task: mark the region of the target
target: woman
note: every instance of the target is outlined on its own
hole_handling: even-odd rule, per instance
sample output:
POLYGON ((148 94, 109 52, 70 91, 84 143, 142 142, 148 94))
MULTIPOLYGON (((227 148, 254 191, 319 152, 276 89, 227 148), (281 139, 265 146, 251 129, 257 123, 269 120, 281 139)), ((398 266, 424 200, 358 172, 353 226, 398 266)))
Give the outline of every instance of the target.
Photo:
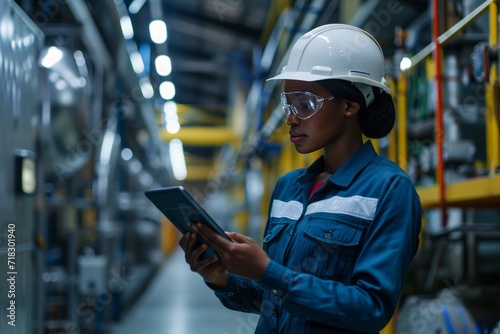
POLYGON ((393 102, 385 83, 384 57, 378 42, 365 31, 349 25, 332 24, 315 28, 295 42, 283 72, 270 80, 285 80, 281 99, 291 140, 298 152, 304 154, 323 149, 323 155, 308 168, 292 171, 279 179, 273 192, 262 248, 251 239, 238 233, 228 233, 233 243, 225 240, 200 223, 193 227, 196 233, 188 233, 179 241, 192 270, 200 274, 226 307, 239 311, 261 313, 255 333, 377 333, 388 323, 396 307, 411 261, 417 250, 421 219, 421 204, 411 180, 396 164, 377 155, 369 141, 363 143, 362 135, 379 139, 389 133, 394 124, 395 114, 393 102), (195 247, 198 233, 217 250, 218 255, 204 260, 197 259, 207 246, 195 247))

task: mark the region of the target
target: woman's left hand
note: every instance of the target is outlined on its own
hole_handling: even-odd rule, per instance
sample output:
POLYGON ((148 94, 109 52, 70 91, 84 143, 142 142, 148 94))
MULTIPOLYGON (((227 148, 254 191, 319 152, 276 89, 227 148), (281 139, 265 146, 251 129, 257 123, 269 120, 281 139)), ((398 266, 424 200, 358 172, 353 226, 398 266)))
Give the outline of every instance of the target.
POLYGON ((219 255, 221 261, 225 266, 229 272, 239 276, 258 281, 262 279, 265 270, 270 260, 267 254, 253 239, 244 235, 234 232, 225 232, 234 242, 231 242, 219 235, 214 230, 203 224, 199 223, 192 226, 193 230, 204 238, 208 244, 212 246, 219 255))

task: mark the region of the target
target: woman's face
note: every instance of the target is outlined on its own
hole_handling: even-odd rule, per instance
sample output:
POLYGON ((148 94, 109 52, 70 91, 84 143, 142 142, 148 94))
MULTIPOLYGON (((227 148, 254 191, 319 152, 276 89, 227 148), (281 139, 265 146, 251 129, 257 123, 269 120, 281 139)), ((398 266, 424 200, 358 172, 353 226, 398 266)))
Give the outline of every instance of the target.
MULTIPOLYGON (((291 142, 295 145, 297 152, 305 154, 324 148, 336 145, 345 141, 341 138, 347 139, 347 133, 352 130, 352 125, 353 121, 358 122, 352 116, 346 117, 349 107, 349 102, 342 99, 335 98, 335 99, 324 102, 320 110, 310 118, 304 120, 297 117, 292 111, 285 121, 290 127, 289 133, 291 142)), ((331 97, 332 93, 318 83, 289 80, 285 80, 284 93, 295 92, 310 92, 322 98, 331 97)))

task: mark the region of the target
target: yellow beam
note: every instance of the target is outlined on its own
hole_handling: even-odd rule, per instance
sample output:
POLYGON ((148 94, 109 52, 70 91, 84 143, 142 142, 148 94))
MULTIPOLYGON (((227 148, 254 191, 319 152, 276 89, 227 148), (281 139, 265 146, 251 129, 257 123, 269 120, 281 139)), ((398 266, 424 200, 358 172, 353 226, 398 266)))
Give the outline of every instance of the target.
MULTIPOLYGON (((451 183, 448 184, 445 190, 446 205, 450 207, 464 207, 481 205, 488 206, 493 205, 498 207, 500 200, 500 176, 496 176, 486 177, 482 177, 469 180, 451 183)), ((439 207, 440 203, 438 189, 436 185, 431 187, 418 187, 417 190, 421 199, 422 206, 426 209, 439 207)))
POLYGON ((228 144, 237 144, 239 140, 238 136, 232 131, 226 127, 185 127, 175 134, 171 134, 165 130, 161 131, 161 136, 164 141, 169 141, 173 139, 178 139, 182 141, 183 145, 202 146, 220 146, 228 144))
MULTIPOLYGON (((486 102, 487 106, 486 111, 486 132, 487 164, 491 173, 495 173, 496 168, 500 162, 500 151, 499 147, 500 135, 499 112, 499 104, 498 100, 499 96, 499 88, 498 67, 497 63, 493 63, 490 70, 490 79, 486 86, 486 102)), ((496 47, 498 44, 498 12, 497 1, 491 3, 489 7, 490 9, 489 17, 490 21, 490 36, 489 41, 490 47, 496 47)))

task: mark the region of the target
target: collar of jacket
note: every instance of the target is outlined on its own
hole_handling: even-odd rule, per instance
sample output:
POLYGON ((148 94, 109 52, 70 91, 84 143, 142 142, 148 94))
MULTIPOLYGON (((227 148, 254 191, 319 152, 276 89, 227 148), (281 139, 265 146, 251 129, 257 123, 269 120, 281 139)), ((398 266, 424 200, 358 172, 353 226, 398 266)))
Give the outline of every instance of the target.
MULTIPOLYGON (((333 174, 329 177, 328 181, 333 183, 341 187, 348 187, 356 175, 372 161, 377 155, 373 147, 372 143, 368 140, 333 174)), ((322 155, 307 168, 304 174, 299 177, 296 182, 300 182, 302 184, 309 182, 320 172, 324 171, 324 156, 322 155)))

